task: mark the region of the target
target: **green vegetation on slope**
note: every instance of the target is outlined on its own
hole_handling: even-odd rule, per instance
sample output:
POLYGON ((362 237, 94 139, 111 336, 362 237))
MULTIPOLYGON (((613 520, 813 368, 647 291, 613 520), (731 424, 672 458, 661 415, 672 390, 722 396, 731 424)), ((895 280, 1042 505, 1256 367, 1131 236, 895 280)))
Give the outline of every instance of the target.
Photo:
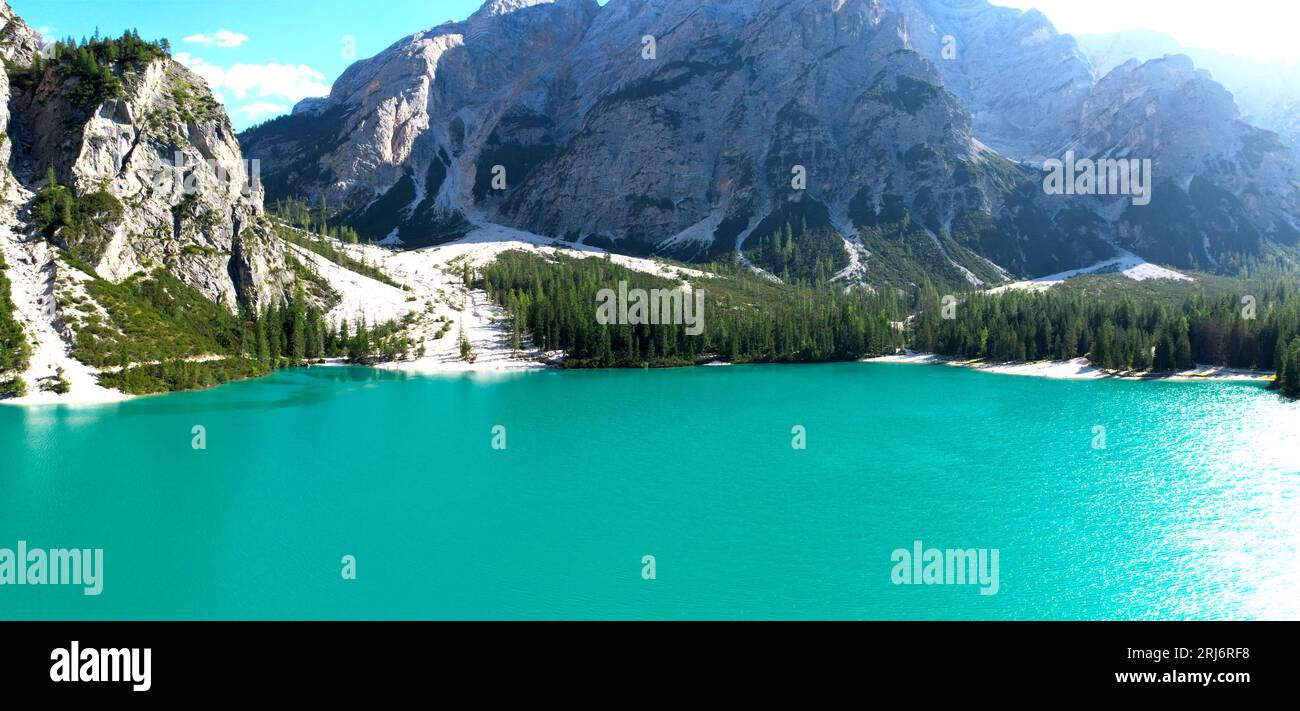
POLYGON ((285 241, 309 250, 323 257, 336 265, 399 289, 408 290, 405 286, 397 282, 379 267, 358 260, 336 245, 337 236, 324 234, 315 235, 278 223, 275 226, 276 231, 285 241))
POLYGON ((102 384, 138 394, 209 387, 232 379, 260 376, 277 369, 329 357, 346 357, 361 364, 401 356, 411 345, 400 332, 404 324, 388 323, 369 328, 363 321, 353 330, 342 324, 336 329, 329 326, 319 309, 309 306, 301 284, 290 298, 252 313, 233 314, 186 285, 162 268, 148 275, 135 275, 119 285, 97 278, 85 284, 91 300, 68 304, 77 331, 72 356, 89 365, 108 370, 100 377, 102 384), (94 306, 101 305, 107 317, 94 306))
MULTIPOLYGON (((7 267, 3 255, 0 255, 0 374, 23 371, 28 367, 30 350, 21 325, 15 317, 15 306, 11 297, 11 286, 6 274, 7 267)), ((0 397, 20 397, 26 394, 26 385, 21 376, 15 374, 6 378, 0 378, 0 397)))
MULTIPOLYGON (((446 166, 438 160, 433 160, 425 187, 432 191, 417 205, 411 207, 416 195, 415 181, 407 174, 384 194, 362 204, 331 207, 323 200, 315 208, 302 200, 291 197, 277 199, 268 205, 268 212, 293 226, 350 244, 361 242, 372 244, 387 237, 396 228, 402 228, 402 248, 413 249, 441 244, 457 239, 469 231, 470 224, 457 213, 443 213, 436 207, 434 180, 441 183, 446 166)), ((270 186, 278 176, 268 176, 266 180, 268 194, 272 194, 270 186)))
POLYGON ((289 198, 287 199, 278 199, 267 207, 267 211, 285 223, 303 231, 316 234, 350 244, 357 244, 360 240, 357 231, 348 225, 338 224, 332 211, 324 200, 314 209, 305 201, 289 198))
POLYGON ((674 289, 679 283, 624 268, 607 259, 558 256, 553 260, 521 252, 506 252, 481 272, 481 285, 513 318, 516 343, 529 340, 546 350, 563 349, 568 355, 565 367, 622 367, 684 365, 720 358, 733 362, 794 362, 844 360, 892 351, 903 344, 901 336, 891 325, 901 310, 892 292, 879 297, 857 288, 847 293, 838 287, 815 288, 774 284, 740 269, 711 265, 718 277, 691 279, 691 286, 704 292, 703 331, 698 337, 686 334, 686 324, 600 324, 597 320, 598 291, 606 289, 618 290, 619 282, 626 282, 629 289, 674 289))
POLYGON ((239 318, 182 283, 167 270, 158 269, 148 275, 138 274, 119 284, 100 279, 86 282, 88 295, 107 312, 107 319, 88 302, 75 305, 79 313, 77 330, 72 355, 84 363, 99 368, 118 367, 132 363, 235 353, 243 342, 244 326, 239 318))
POLYGON ((7 265, 2 254, 0 257, 0 373, 23 370, 28 366, 29 347, 20 324, 15 317, 15 305, 12 300, 11 285, 6 274, 7 265))
POLYGON ((794 233, 790 224, 786 223, 782 228, 766 235, 752 234, 743 245, 745 254, 753 263, 787 283, 794 281, 808 285, 824 285, 837 273, 849 264, 849 258, 846 252, 843 239, 835 229, 829 226, 811 230, 805 222, 798 234, 794 233))
POLYGON ((55 42, 48 57, 38 55, 28 68, 5 62, 13 85, 22 91, 35 87, 50 70, 56 72, 59 79, 68 85, 64 92, 70 104, 83 109, 122 95, 121 71, 140 71, 153 59, 167 55, 170 47, 166 39, 154 42, 143 41, 136 30, 127 30, 120 38, 94 37, 77 41, 70 37, 62 41, 55 42))
POLYGON ((47 170, 46 183, 37 194, 35 205, 35 224, 47 238, 66 249, 77 261, 92 265, 98 262, 113 234, 106 226, 116 224, 121 218, 123 206, 114 196, 101 188, 88 194, 77 197, 69 187, 58 184, 52 167, 47 170))
MULTIPOLYGON (((1251 287, 1253 307, 1247 307, 1239 294, 1214 295, 1199 293, 1161 299, 1136 297, 1125 291, 1108 298, 1098 298, 1083 291, 1059 288, 1042 293, 967 294, 951 302, 946 319, 943 299, 931 289, 921 300, 922 307, 913 326, 913 345, 920 350, 965 358, 998 361, 1087 358, 1098 367, 1117 370, 1162 371, 1191 367, 1195 363, 1250 369, 1277 369, 1286 343, 1300 335, 1300 293, 1284 281, 1251 287)), ((1164 287, 1178 292, 1186 288, 1181 282, 1165 282, 1164 287)))

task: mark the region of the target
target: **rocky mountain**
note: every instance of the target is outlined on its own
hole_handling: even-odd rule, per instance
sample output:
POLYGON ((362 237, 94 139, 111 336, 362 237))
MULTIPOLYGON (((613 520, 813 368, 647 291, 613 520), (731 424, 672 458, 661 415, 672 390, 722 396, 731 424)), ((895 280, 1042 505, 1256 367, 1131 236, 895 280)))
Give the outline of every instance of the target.
POLYGON ((1198 67, 1209 71, 1213 79, 1231 92, 1246 122, 1278 133, 1293 146, 1300 146, 1300 66, 1256 61, 1215 51, 1185 46, 1169 35, 1149 30, 1135 30, 1125 32, 1077 36, 1080 49, 1088 56, 1098 77, 1104 76, 1117 67, 1131 60, 1143 62, 1169 55, 1186 55, 1198 67))
POLYGON ((129 62, 111 87, 96 86, 97 79, 42 62, 17 71, 22 88, 12 92, 10 131, 16 148, 11 162, 18 181, 33 191, 46 187, 49 174, 78 198, 105 194, 101 211, 84 225, 60 224, 44 226, 56 242, 104 277, 117 282, 154 264, 165 264, 183 281, 209 298, 228 305, 261 303, 283 287, 282 260, 263 223, 260 187, 252 182, 229 121, 201 79, 163 53, 129 62))
POLYGON ((373 58, 354 64, 336 81, 327 100, 305 100, 291 114, 242 135, 245 154, 261 160, 264 181, 273 196, 293 195, 354 207, 348 220, 365 233, 410 246, 432 244, 462 235, 466 224, 461 209, 462 199, 474 193, 474 163, 497 125, 511 120, 504 113, 521 105, 546 105, 550 93, 534 83, 563 57, 586 31, 599 8, 593 0, 561 0, 555 3, 520 0, 491 0, 470 18, 409 36, 373 58))
POLYGON ((1056 157, 1077 133, 1082 106, 1094 83, 1092 67, 1072 36, 1059 34, 1047 18, 1037 10, 1023 11, 993 5, 983 0, 894 0, 890 4, 907 19, 907 44, 935 64, 943 76, 945 88, 957 95, 971 114, 974 134, 985 144, 1015 160, 1037 160, 1056 157))
MULTIPOLYGON (((488 220, 629 253, 695 259, 715 257, 789 225, 832 230, 845 243, 835 264, 861 276, 878 266, 883 281, 921 263, 950 280, 980 283, 1000 279, 1005 271, 979 255, 989 230, 953 234, 952 226, 1004 220, 999 238, 1013 268, 1053 269, 1105 253, 1104 245, 1051 231, 1038 236, 1051 247, 1027 258, 1020 254, 1017 215, 1004 211, 1009 192, 1026 172, 974 139, 970 113, 944 85, 943 74, 908 43, 913 20, 904 9, 879 0, 848 0, 836 3, 722 0, 701 4, 667 0, 614 0, 601 8, 588 0, 488 4, 468 20, 419 33, 348 69, 325 101, 304 102, 293 114, 244 133, 244 152, 262 160, 269 194, 345 206, 344 219, 366 235, 411 247, 458 237, 467 221, 488 220)), ((989 106, 1016 100, 1005 91, 987 98, 989 106)), ((1038 208, 1015 197, 1016 212, 1038 208)), ((1042 145, 1061 140, 1044 134, 1042 145)))
POLYGON ((735 260, 774 280, 959 291, 1095 265, 1124 263, 1147 274, 1180 275, 1140 261, 1233 274, 1300 254, 1300 164, 1286 139, 1243 118, 1231 93, 1183 55, 1118 63, 1099 77, 1072 37, 1058 35, 1042 15, 998 8, 980 0, 490 0, 466 20, 419 32, 348 68, 327 96, 304 100, 292 113, 237 135, 203 80, 171 58, 166 41, 148 42, 134 34, 47 45, 0 0, 0 257, 0 398, 18 391, 16 371, 49 392, 112 386, 138 393, 196 387, 329 355, 363 362, 412 350, 460 360, 463 342, 443 338, 457 319, 482 343, 494 338, 492 309, 479 307, 463 270, 499 252, 498 237, 543 253, 561 239, 578 254, 605 247, 641 270, 665 270, 647 255, 689 261, 735 260), (475 238, 440 252, 456 265, 405 250, 450 242, 482 226, 475 238), (319 233, 362 236, 398 251, 345 246, 319 233), (277 224, 264 213, 264 199, 294 225, 277 224))
POLYGON ((1083 108, 1079 140, 1074 147, 1079 155, 1100 158, 1150 156, 1152 185, 1150 205, 1139 206, 1121 196, 1103 200, 1102 214, 1118 213, 1116 243, 1155 261, 1205 269, 1219 268, 1221 261, 1260 256, 1270 245, 1296 246, 1300 235, 1300 170, 1293 150, 1275 133, 1244 122, 1231 94, 1185 56, 1175 55, 1145 62, 1131 60, 1110 71, 1097 85, 1083 108))
POLYGON ((1192 111, 1197 93, 1215 91, 1158 65, 1097 82, 1088 58, 1040 14, 995 7, 982 0, 709 0, 495 1, 468 18, 410 36, 346 71, 326 98, 303 101, 292 114, 243 133, 244 153, 261 160, 269 197, 328 203, 363 236, 410 248, 456 239, 473 223, 494 222, 631 254, 705 260, 737 250, 775 274, 789 268, 776 233, 793 233, 818 272, 875 283, 985 283, 1085 266, 1125 248, 1180 266, 1211 266, 1229 252, 1251 254, 1291 241, 1292 162, 1233 114, 1230 95, 1211 112, 1192 111), (1154 159, 1167 178, 1156 194, 1219 196, 1242 207, 1204 208, 1215 219, 1162 230, 1159 208, 1123 214, 1116 201, 1044 194, 1040 164, 1069 153, 1154 159), (1136 95, 1161 135, 1129 141, 1144 119, 1131 111, 1136 95), (1209 234, 1227 220, 1240 228, 1230 238, 1209 234))
POLYGON ((83 44, 45 43, 0 0, 0 55, 5 60, 0 76, 0 178, 3 182, 3 203, 0 207, 0 243, 16 310, 32 356, 27 380, 33 383, 63 372, 89 389, 98 387, 84 360, 103 366, 155 351, 197 356, 219 347, 198 324, 191 334, 179 326, 186 318, 231 318, 241 308, 250 313, 285 299, 296 279, 262 209, 262 192, 251 165, 244 161, 231 123, 203 80, 169 57, 166 43, 146 42, 132 31, 115 38, 96 37, 83 44))

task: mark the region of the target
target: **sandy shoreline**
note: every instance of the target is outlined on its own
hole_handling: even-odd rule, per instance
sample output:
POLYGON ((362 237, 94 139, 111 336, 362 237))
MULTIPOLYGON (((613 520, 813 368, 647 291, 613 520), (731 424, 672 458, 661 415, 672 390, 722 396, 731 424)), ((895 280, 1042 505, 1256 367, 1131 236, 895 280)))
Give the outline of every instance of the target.
POLYGON ((1203 381, 1207 380, 1265 382, 1272 378, 1273 372, 1246 370, 1204 365, 1199 365, 1195 368, 1174 373, 1128 372, 1102 370, 1091 365, 1085 357, 1066 361, 1041 361, 1022 363, 992 363, 976 360, 965 361, 933 354, 910 352, 904 354, 867 358, 860 362, 941 365, 969 368, 992 373, 1069 380, 1119 379, 1140 380, 1187 381, 1203 381))
POLYGON ((450 361, 429 357, 416 360, 378 363, 371 366, 377 369, 395 371, 421 375, 438 375, 471 373, 476 374, 489 374, 510 373, 548 369, 555 366, 535 360, 521 359, 499 360, 482 363, 478 362, 450 361))
MULTIPOLYGON (((418 374, 495 374, 545 369, 563 354, 541 352, 529 342, 514 343, 505 311, 482 290, 465 287, 461 268, 488 264, 504 251, 521 250, 551 258, 558 254, 576 258, 605 257, 604 250, 547 238, 496 225, 482 225, 459 240, 444 245, 409 251, 393 251, 370 245, 335 245, 341 250, 366 263, 378 266, 404 289, 352 271, 298 245, 287 243, 285 249, 324 279, 341 297, 326 317, 332 329, 344 321, 354 329, 363 318, 369 324, 412 318, 416 321, 407 333, 423 357, 396 362, 375 364, 375 368, 418 374), (460 339, 470 342, 472 362, 461 358, 460 339)), ((29 394, 21 398, 0 399, 0 404, 19 405, 93 406, 129 400, 133 396, 99 385, 100 371, 72 359, 66 338, 51 325, 56 321, 55 298, 44 277, 55 257, 44 242, 22 243, 0 219, 0 245, 7 257, 25 332, 34 343, 32 362, 25 375, 29 394), (40 379, 51 377, 61 365, 70 384, 69 392, 60 395, 40 389, 40 379), (41 312, 29 314, 20 307, 25 304, 39 305, 41 312)), ((704 271, 621 255, 608 255, 612 261, 630 269, 672 279, 709 276, 704 271)))
MULTIPOLYGON (((910 352, 905 354, 867 358, 858 362, 924 365, 943 365, 973 369, 998 374, 1068 380, 1090 380, 1113 379, 1179 381, 1225 381, 1266 382, 1272 378, 1272 373, 1205 366, 1172 374, 1124 373, 1105 371, 1094 367, 1084 358, 1065 361, 993 364, 979 361, 963 361, 932 354, 910 352)), ((454 361, 437 357, 428 357, 416 360, 380 363, 362 367, 419 375, 470 375, 481 376, 506 375, 556 368, 555 364, 528 357, 499 358, 483 362, 454 361)), ((101 388, 97 390, 86 390, 61 396, 46 392, 34 393, 24 398, 0 400, 0 405, 41 406, 45 405, 90 406, 118 403, 136 397, 116 391, 101 388)), ((316 363, 309 367, 337 367, 350 365, 341 359, 333 358, 321 363, 316 363)), ((695 367, 728 366, 732 363, 713 361, 695 367)))
MULTIPOLYGON (((529 342, 513 343, 505 311, 481 290, 465 287, 461 271, 466 266, 482 266, 508 250, 523 250, 547 257, 562 254, 577 258, 604 256, 603 250, 558 241, 489 224, 456 241, 441 246, 402 252, 366 245, 338 245, 354 257, 380 267, 405 288, 399 288, 346 269, 306 249, 290 244, 288 249, 335 288, 342 297, 326 317, 332 327, 341 322, 355 323, 363 319, 369 323, 414 318, 415 322, 409 333, 421 357, 373 365, 378 369, 416 374, 500 374, 547 369, 563 359, 560 353, 543 353, 529 342), (460 339, 468 340, 472 353, 470 362, 460 356, 460 339)), ((42 276, 51 266, 53 255, 42 243, 24 244, 0 222, 0 245, 5 251, 18 302, 40 308, 41 314, 20 309, 19 315, 35 346, 31 365, 25 374, 30 391, 26 397, 0 400, 0 404, 93 406, 126 401, 133 396, 98 385, 98 371, 72 359, 69 345, 55 328, 54 295, 42 276), (72 389, 65 395, 40 390, 40 379, 48 377, 61 365, 72 389)), ((1107 372, 1094 367, 1085 359, 999 364, 946 358, 930 354, 912 353, 864 359, 868 362, 953 365, 1002 374, 1078 380, 1103 378, 1268 381, 1272 373, 1203 366, 1183 372, 1163 374, 1107 372)), ((609 258, 629 268, 667 278, 678 279, 707 276, 704 272, 649 260, 615 255, 609 258)), ((722 366, 731 364, 716 360, 704 366, 722 366)))

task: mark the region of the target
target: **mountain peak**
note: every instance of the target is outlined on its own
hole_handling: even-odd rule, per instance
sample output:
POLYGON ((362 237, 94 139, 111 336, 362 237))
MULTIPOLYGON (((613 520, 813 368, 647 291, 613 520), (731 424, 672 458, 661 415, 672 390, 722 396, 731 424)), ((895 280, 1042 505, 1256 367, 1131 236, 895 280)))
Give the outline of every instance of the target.
POLYGON ((506 14, 521 9, 541 4, 550 4, 555 0, 487 0, 476 14, 484 14, 493 16, 506 14))
MULTIPOLYGON (((631 254, 707 260, 735 251, 754 250, 785 224, 802 227, 825 253, 823 267, 839 272, 853 249, 862 278, 875 283, 914 283, 921 268, 890 239, 915 239, 931 279, 974 284, 997 280, 1001 271, 1030 276, 1054 273, 1109 257, 1111 241, 1138 230, 1112 214, 1089 214, 1106 200, 1050 200, 1025 162, 1057 159, 1072 145, 1081 153, 1152 160, 1158 170, 1206 176, 1195 187, 1207 201, 1212 176, 1228 194, 1247 196, 1232 217, 1268 228, 1281 222, 1275 200, 1256 197, 1262 186, 1290 186, 1291 166, 1269 137, 1239 127, 1231 96, 1183 56, 1127 67, 1100 82, 1072 36, 1059 34, 1042 14, 994 6, 983 0, 848 0, 796 3, 780 0, 610 0, 490 0, 468 20, 411 37, 345 71, 327 102, 305 103, 293 118, 243 134, 245 152, 261 159, 269 196, 350 206, 340 219, 366 237, 415 248, 459 237, 468 220, 483 220, 631 254)), ((1197 229, 1171 238, 1176 250, 1139 237, 1127 240, 1136 252, 1179 264, 1212 263, 1197 229)), ((1210 251, 1253 249, 1259 242, 1244 235, 1230 244, 1211 241, 1210 251)), ((1160 186, 1177 194, 1189 189, 1186 179, 1160 186)))
POLYGON ((27 66, 40 50, 42 45, 42 37, 29 27, 21 18, 17 16, 4 0, 0 0, 0 56, 21 66, 27 66))
POLYGON ((487 0, 471 18, 496 17, 502 16, 533 7, 545 5, 581 4, 584 0, 487 0))

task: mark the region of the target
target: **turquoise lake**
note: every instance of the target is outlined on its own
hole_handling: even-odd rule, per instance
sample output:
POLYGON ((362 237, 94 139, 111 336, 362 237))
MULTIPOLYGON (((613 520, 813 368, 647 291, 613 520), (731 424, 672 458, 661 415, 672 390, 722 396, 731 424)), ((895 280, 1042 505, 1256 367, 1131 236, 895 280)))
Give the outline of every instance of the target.
POLYGON ((208 391, 150 397, 99 407, 0 407, 0 547, 103 548, 103 593, 87 597, 78 586, 0 585, 0 619, 1300 619, 1300 408, 1255 384, 1052 380, 930 366, 848 363, 625 371, 543 371, 494 376, 413 376, 361 368, 303 368, 208 391), (920 539, 927 547, 999 550, 999 592, 985 596, 973 585, 894 585, 891 553, 920 539), (343 580, 341 559, 356 556, 356 580, 343 580), (206 450, 191 448, 195 425, 206 429, 206 450), (806 430, 806 450, 791 447, 796 424, 806 430), (495 425, 505 426, 506 449, 492 448, 495 425), (655 580, 644 580, 642 559, 655 557, 655 580))

